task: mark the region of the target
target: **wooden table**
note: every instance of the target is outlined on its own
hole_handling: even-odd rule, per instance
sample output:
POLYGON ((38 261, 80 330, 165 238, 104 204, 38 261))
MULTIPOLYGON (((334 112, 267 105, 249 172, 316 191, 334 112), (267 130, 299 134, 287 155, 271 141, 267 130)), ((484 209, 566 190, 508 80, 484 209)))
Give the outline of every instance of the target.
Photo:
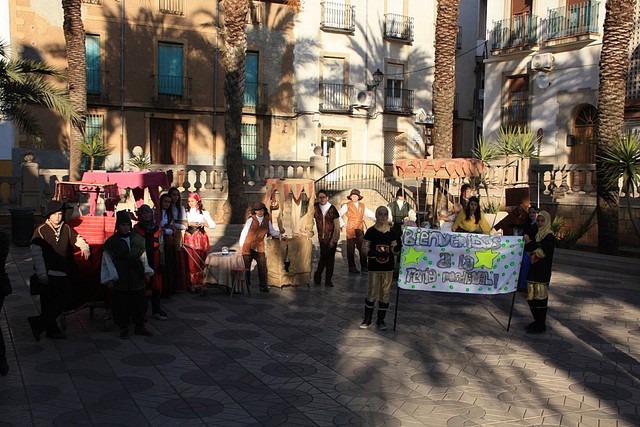
MULTIPOLYGON (((226 255, 222 254, 222 252, 213 252, 208 254, 205 262, 204 281, 206 284, 219 285, 225 285, 230 288, 232 284, 232 268, 244 267, 244 261, 240 252, 231 252, 226 255)), ((236 285, 235 292, 244 292, 242 285, 236 285)))

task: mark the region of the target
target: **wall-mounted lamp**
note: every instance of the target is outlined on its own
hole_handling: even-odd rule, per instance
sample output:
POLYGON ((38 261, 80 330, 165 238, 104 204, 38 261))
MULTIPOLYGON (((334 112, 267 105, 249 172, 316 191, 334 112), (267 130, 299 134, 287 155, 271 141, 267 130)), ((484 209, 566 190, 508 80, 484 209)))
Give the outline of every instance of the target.
POLYGON ((375 89, 382 81, 384 77, 384 76, 383 72, 378 69, 373 73, 373 80, 371 83, 367 83, 367 90, 369 91, 375 89))
POLYGON ((576 142, 576 136, 571 134, 568 134, 566 137, 566 145, 567 147, 571 147, 575 146, 576 142))

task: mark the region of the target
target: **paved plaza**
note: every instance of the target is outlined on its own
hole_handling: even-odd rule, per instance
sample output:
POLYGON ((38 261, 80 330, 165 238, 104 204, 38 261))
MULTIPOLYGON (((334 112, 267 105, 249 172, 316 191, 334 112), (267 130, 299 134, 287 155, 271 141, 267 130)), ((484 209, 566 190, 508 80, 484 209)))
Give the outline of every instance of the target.
POLYGON ((512 295, 489 296, 400 291, 396 332, 392 331, 397 292, 393 289, 388 331, 360 330, 367 276, 347 274, 344 241, 340 244, 334 288, 308 286, 273 288, 269 294, 257 292, 257 276, 254 270, 253 293, 246 301, 239 294, 232 297, 217 288, 204 295, 181 293, 163 301, 170 320, 149 319, 148 326, 155 336, 120 340, 116 326, 109 329, 103 308, 96 308, 92 319, 87 308, 65 316, 68 339, 34 341, 25 318, 37 312, 38 300, 30 296, 26 284, 32 269, 28 248, 12 247, 7 263, 15 293, 7 298, 0 320, 7 346, 9 376, 0 377, 0 426, 260 426, 640 426, 640 260, 558 249, 551 288, 547 334, 525 334, 524 327, 532 319, 523 293, 517 293, 510 331, 506 331, 512 295))

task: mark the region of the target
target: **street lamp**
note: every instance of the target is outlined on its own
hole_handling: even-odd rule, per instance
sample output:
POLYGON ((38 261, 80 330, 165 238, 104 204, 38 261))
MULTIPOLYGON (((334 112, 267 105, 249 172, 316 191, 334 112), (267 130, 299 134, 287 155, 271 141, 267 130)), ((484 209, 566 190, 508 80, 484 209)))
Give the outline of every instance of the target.
POLYGON ((367 84, 367 90, 370 91, 376 88, 382 81, 384 77, 384 76, 383 72, 378 69, 373 73, 373 82, 367 84))

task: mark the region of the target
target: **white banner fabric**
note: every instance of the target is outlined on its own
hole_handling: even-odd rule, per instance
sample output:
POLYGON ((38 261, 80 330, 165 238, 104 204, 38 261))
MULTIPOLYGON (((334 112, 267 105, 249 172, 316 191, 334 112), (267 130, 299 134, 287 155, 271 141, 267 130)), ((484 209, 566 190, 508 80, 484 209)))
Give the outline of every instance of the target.
POLYGON ((516 291, 524 248, 523 238, 519 236, 498 236, 468 233, 451 232, 412 227, 404 227, 402 239, 403 245, 400 258, 398 285, 401 289, 477 294, 495 294, 508 293, 516 291))

